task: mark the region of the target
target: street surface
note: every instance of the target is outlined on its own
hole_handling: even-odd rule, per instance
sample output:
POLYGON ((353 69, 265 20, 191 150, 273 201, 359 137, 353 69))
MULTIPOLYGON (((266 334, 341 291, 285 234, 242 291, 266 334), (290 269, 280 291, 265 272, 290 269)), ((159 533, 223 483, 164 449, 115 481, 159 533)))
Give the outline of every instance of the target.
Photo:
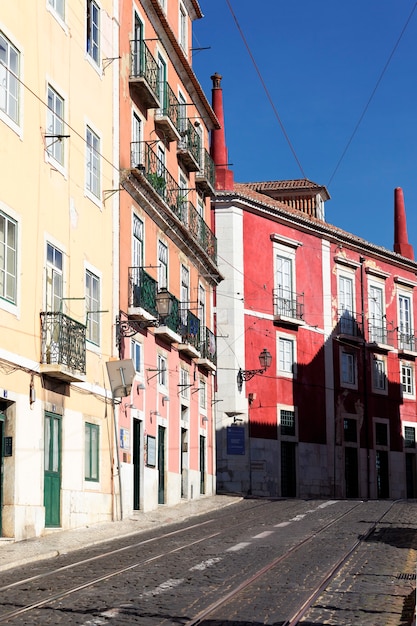
POLYGON ((42 626, 54 625, 109 626, 135 625, 150 626, 170 625, 231 626, 289 625, 404 626, 412 623, 415 602, 417 531, 417 503, 380 501, 280 500, 247 499, 221 510, 166 527, 98 545, 84 550, 2 573, 0 580, 0 623, 42 626))

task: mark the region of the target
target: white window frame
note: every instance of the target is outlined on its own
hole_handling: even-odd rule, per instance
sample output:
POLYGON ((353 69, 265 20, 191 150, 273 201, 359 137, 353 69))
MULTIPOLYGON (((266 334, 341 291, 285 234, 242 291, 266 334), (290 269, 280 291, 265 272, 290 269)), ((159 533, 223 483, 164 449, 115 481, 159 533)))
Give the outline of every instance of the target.
POLYGON ((189 400, 190 394, 190 378, 189 371, 183 367, 181 367, 180 370, 180 394, 181 398, 185 400, 189 400))
POLYGON ((405 396, 409 398, 415 398, 415 371, 414 364, 408 361, 400 361, 400 382, 402 393, 405 396))
POLYGON ((143 347, 142 343, 134 339, 131 339, 131 343, 130 350, 131 358, 133 362, 135 370, 138 374, 142 373, 142 361, 143 347))
POLYGON ((168 289, 168 265, 169 257, 168 259, 169 252, 168 245, 163 241, 159 239, 158 242, 158 289, 168 289))
POLYGON ((345 348, 340 348, 340 382, 341 386, 353 389, 357 389, 357 353, 353 350, 349 350, 345 348))
POLYGON ((4 33, 0 30, 0 116, 3 121, 17 132, 20 132, 20 113, 21 95, 20 78, 21 54, 17 47, 16 48, 4 33))
POLYGON ((277 404, 277 422, 279 438, 281 441, 285 441, 294 442, 298 441, 299 434, 298 427, 298 412, 296 407, 292 405, 277 404), (282 434, 282 422, 283 412, 287 413, 291 413, 294 419, 294 435, 282 434))
POLYGON ((414 336, 414 324, 413 301, 413 293, 410 291, 402 291, 398 291, 398 322, 399 344, 399 348, 403 350, 414 351, 416 350, 416 346, 414 336))
POLYGON ((0 219, 2 223, 3 231, 0 235, 0 274, 1 278, 0 285, 0 302, 12 305, 17 306, 18 288, 18 222, 9 215, 2 211, 0 206, 0 219), (11 290, 9 286, 14 286, 11 290))
POLYGON ((181 315, 181 320, 184 325, 187 325, 188 316, 188 312, 190 305, 190 271, 188 267, 181 263, 180 287, 181 301, 180 299, 181 315))
POLYGON ((372 360, 372 388, 373 392, 387 395, 388 391, 388 384, 387 365, 387 361, 385 357, 377 355, 373 355, 372 360))
POLYGON ((159 354, 157 356, 157 370, 158 368, 157 377, 158 385, 165 388, 167 387, 168 377, 167 363, 167 359, 165 355, 159 354))
POLYGON ((86 187, 86 195, 96 203, 101 203, 101 138, 92 128, 88 123, 86 126, 86 161, 85 165, 86 171, 86 179, 85 183, 86 187))
POLYGON ((50 9, 64 22, 65 20, 65 0, 47 0, 47 4, 50 9))
POLYGON ((179 18, 178 30, 179 34, 178 39, 179 44, 187 57, 188 57, 188 17, 187 12, 183 4, 184 3, 179 2, 179 15, 178 20, 179 18))
POLYGON ((100 66, 100 56, 101 52, 100 47, 100 7, 96 1, 97 0, 87 0, 86 5, 86 53, 88 58, 98 67, 100 66))
POLYGON ((283 377, 294 378, 296 377, 296 341, 294 336, 285 334, 279 334, 277 337, 277 351, 278 357, 277 361, 278 375, 283 377))
POLYGON ((101 277, 92 269, 86 266, 85 271, 86 316, 87 323, 86 338, 89 343, 97 347, 101 346, 101 322, 100 318, 101 300, 101 294, 102 284, 101 277), (91 286, 87 285, 90 280, 91 285, 98 287, 98 292, 97 296, 91 292, 91 286))
POLYGON ((135 110, 132 110, 132 127, 131 131, 132 135, 131 163, 131 167, 136 167, 143 164, 143 147, 142 143, 143 139, 143 120, 135 110))
POLYGON ((63 267, 64 257, 64 253, 54 244, 47 240, 46 245, 46 311, 57 312, 62 312, 63 287, 64 277, 63 267))
POLYGON ((48 105, 47 109, 46 132, 45 142, 47 158, 55 163, 61 171, 64 166, 65 160, 65 146, 63 137, 64 131, 65 100, 52 85, 48 84, 47 89, 47 101, 48 105))
POLYGON ((351 272, 344 270, 338 270, 337 275, 338 303, 338 321, 341 334, 352 335, 357 335, 356 323, 357 325, 355 307, 355 275, 353 271, 351 272))
POLYGON ((385 283, 382 281, 377 281, 373 280, 368 282, 368 309, 369 313, 368 317, 369 329, 369 341, 374 343, 385 344, 387 343, 387 326, 385 314, 385 283))
POLYGON ((207 386, 206 381, 200 379, 199 384, 199 408, 205 411, 207 407, 207 386))

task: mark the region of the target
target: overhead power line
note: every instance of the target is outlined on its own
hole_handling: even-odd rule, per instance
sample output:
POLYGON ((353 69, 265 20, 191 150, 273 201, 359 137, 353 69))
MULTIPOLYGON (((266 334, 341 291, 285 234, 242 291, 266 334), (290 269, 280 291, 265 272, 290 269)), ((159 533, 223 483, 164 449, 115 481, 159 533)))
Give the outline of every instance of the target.
POLYGON ((345 147, 327 184, 327 187, 329 187, 341 164, 354 138, 365 115, 378 88, 398 47, 400 42, 417 7, 417 1, 413 7, 393 48, 373 89, 363 110, 345 147))
POLYGON ((228 6, 234 20, 253 64, 260 80, 263 88, 269 101, 275 116, 279 124, 292 153, 297 163, 303 178, 307 178, 302 167, 295 150, 291 142, 271 96, 261 73, 242 30, 229 0, 225 0, 228 6))

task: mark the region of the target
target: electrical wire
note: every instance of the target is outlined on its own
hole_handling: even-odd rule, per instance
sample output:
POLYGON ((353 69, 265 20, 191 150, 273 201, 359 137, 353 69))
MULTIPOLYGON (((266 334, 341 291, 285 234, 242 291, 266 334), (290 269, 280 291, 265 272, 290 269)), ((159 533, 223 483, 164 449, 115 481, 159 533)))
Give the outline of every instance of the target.
POLYGON ((257 73, 263 88, 265 92, 274 114, 280 126, 289 147, 297 163, 303 178, 307 178, 293 146, 279 114, 268 89, 258 66, 243 32, 231 5, 230 0, 226 0, 226 2, 234 20, 238 30, 257 73))

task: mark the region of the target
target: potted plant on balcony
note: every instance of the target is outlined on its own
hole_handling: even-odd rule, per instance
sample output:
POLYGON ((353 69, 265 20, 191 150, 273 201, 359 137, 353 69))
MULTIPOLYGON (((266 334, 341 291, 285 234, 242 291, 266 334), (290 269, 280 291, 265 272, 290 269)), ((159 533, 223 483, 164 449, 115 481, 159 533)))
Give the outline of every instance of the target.
POLYGON ((163 196, 165 195, 166 181, 163 175, 153 172, 154 173, 149 173, 147 177, 150 183, 155 190, 159 195, 163 196))

